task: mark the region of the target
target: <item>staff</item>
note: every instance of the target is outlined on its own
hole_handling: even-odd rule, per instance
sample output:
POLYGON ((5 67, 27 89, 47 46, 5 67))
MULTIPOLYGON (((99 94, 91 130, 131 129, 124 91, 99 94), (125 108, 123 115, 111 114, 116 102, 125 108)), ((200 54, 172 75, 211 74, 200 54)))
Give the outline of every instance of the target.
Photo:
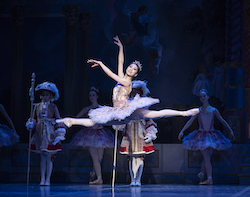
MULTIPOLYGON (((35 78, 35 73, 32 73, 31 80, 31 86, 29 90, 30 101, 31 105, 30 112, 30 120, 32 119, 33 115, 33 108, 34 94, 35 78)), ((29 141, 28 156, 28 162, 27 177, 27 185, 29 184, 29 180, 30 164, 30 160, 31 144, 31 136, 32 130, 30 127, 29 132, 29 141)))
POLYGON ((116 126, 115 137, 115 142, 114 153, 113 168, 112 183, 112 189, 114 187, 115 181, 115 176, 116 164, 117 150, 117 139, 118 133, 118 129, 116 126))

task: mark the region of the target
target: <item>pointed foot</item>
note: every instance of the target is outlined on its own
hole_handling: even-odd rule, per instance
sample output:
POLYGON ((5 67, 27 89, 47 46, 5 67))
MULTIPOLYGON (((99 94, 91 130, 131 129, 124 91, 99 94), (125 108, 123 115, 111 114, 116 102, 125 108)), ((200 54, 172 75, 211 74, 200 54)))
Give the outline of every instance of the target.
POLYGON ((57 123, 64 123, 69 129, 73 124, 73 118, 65 118, 61 119, 57 119, 56 122, 57 123))

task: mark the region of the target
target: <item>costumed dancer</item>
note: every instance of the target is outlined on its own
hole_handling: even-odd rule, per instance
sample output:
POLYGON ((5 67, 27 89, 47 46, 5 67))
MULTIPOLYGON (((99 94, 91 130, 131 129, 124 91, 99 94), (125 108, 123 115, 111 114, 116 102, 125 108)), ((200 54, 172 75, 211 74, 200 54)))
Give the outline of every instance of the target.
POLYGON ((201 172, 197 174, 200 179, 200 185, 213 185, 212 174, 212 165, 210 159, 212 154, 215 149, 219 151, 229 149, 232 145, 231 140, 227 138, 218 130, 214 129, 214 117, 217 117, 220 122, 229 130, 232 137, 234 140, 234 134, 228 123, 223 119, 218 110, 210 105, 208 100, 209 98, 208 92, 206 89, 202 89, 199 96, 203 106, 200 107, 200 113, 194 116, 188 121, 180 132, 178 138, 180 141, 183 136, 185 130, 189 128, 195 119, 198 118, 199 125, 199 129, 192 132, 186 136, 183 140, 183 148, 195 151, 200 150, 203 156, 203 160, 201 166, 201 172), (206 171, 207 176, 207 180, 203 181, 204 175, 206 171))
MULTIPOLYGON (((126 125, 120 148, 120 153, 128 155, 129 159, 129 168, 131 179, 131 186, 141 186, 141 178, 143 170, 144 164, 144 159, 145 155, 154 152, 154 147, 152 141, 156 139, 156 132, 157 134, 156 123, 151 119, 146 120, 133 120, 126 125)), ((145 81, 136 80, 132 82, 132 91, 129 97, 134 98, 138 94, 143 97, 147 96, 150 92, 147 86, 145 81)), ((119 124, 117 127, 120 128, 119 124)))
MULTIPOLYGON (((89 184, 101 184, 103 183, 101 170, 101 163, 103 156, 105 147, 106 148, 113 148, 114 146, 114 135, 109 129, 105 128, 101 125, 95 125, 95 126, 88 128, 83 129, 76 133, 73 137, 71 143, 75 146, 79 146, 83 148, 88 147, 93 163, 94 171, 90 172, 90 180, 89 184), (95 174, 97 177, 96 181, 95 179, 95 174)), ((98 108, 103 106, 99 105, 97 99, 98 99, 99 91, 95 87, 91 87, 90 91, 89 92, 89 100, 91 101, 91 105, 82 109, 76 117, 82 117, 88 115, 89 111, 89 110, 98 108)))
POLYGON ((211 85, 210 82, 207 77, 207 70, 205 65, 203 63, 199 68, 199 73, 196 77, 193 85, 192 93, 197 96, 199 96, 200 91, 201 89, 205 89, 209 90, 211 85))
POLYGON ((40 96, 41 102, 35 105, 33 114, 33 118, 27 121, 26 126, 29 129, 35 129, 35 133, 31 140, 31 151, 38 153, 40 156, 41 162, 40 160, 41 179, 40 186, 50 186, 50 179, 53 167, 53 162, 54 156, 57 152, 62 150, 62 147, 60 141, 65 140, 65 136, 66 130, 62 124, 57 124, 55 120, 61 118, 59 111, 57 107, 52 101, 58 100, 59 96, 59 92, 55 84, 50 82, 45 82, 38 85, 35 89, 39 96, 40 96))
POLYGON ((14 125, 5 109, 3 105, 0 104, 0 111, 5 118, 9 124, 10 127, 4 124, 0 124, 0 147, 5 146, 11 146, 19 142, 19 136, 16 132, 14 125))
POLYGON ((139 61, 135 60, 127 67, 125 74, 123 73, 124 57, 123 50, 123 46, 118 36, 114 37, 115 43, 119 47, 118 62, 118 75, 114 73, 105 65, 100 61, 95 60, 91 59, 87 62, 93 64, 92 67, 100 66, 107 75, 117 82, 117 84, 113 90, 113 107, 106 106, 99 108, 90 110, 89 114, 88 114, 90 118, 66 118, 56 121, 64 124, 69 127, 73 125, 80 125, 90 127, 96 124, 113 125, 126 124, 132 120, 151 119, 164 117, 183 116, 191 116, 196 114, 199 112, 199 108, 185 111, 181 111, 168 109, 157 111, 145 109, 148 107, 159 102, 159 99, 155 99, 147 97, 141 97, 137 96, 132 100, 128 100, 129 96, 132 89, 132 81, 138 74, 142 70, 142 66, 139 61))

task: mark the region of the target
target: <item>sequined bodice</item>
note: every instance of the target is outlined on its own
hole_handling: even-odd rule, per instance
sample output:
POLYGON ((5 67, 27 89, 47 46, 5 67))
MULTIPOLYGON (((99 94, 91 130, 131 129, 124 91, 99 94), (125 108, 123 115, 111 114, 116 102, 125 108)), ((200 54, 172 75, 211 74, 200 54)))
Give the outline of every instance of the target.
POLYGON ((118 84, 114 87, 113 92, 113 107, 120 108, 127 105, 130 92, 127 91, 122 85, 118 84))

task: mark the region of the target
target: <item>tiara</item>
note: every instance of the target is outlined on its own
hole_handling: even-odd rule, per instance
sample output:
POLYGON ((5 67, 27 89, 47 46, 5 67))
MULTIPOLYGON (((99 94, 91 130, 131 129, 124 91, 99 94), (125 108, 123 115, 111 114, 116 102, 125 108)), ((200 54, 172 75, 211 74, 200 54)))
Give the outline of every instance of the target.
POLYGON ((131 63, 137 65, 137 66, 139 69, 139 71, 142 71, 142 64, 138 61, 136 60, 131 63))
POLYGON ((208 94, 208 90, 206 89, 202 89, 199 91, 201 95, 201 93, 205 93, 208 94))
POLYGON ((94 91, 98 93, 100 91, 98 89, 92 86, 90 89, 90 91, 94 91))

